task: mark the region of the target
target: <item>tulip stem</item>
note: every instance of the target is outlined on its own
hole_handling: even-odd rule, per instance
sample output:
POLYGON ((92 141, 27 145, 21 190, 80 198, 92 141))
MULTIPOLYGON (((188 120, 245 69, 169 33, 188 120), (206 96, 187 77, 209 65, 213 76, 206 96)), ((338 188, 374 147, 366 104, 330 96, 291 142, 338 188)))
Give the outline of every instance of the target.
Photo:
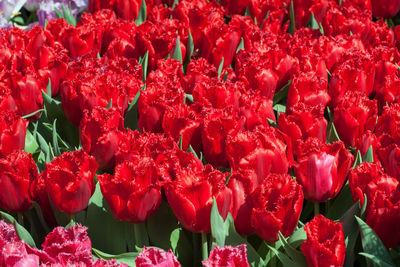
POLYGON ((17 220, 19 224, 23 226, 23 214, 21 213, 17 213, 17 220))
POLYGON ((320 211, 319 210, 319 202, 314 202, 314 216, 318 215, 320 211))
POLYGON ((75 214, 72 214, 69 216, 70 220, 66 227, 68 228, 69 227, 74 226, 76 225, 75 220, 75 214))
POLYGON ((199 238, 199 234, 193 232, 192 235, 193 241, 192 239, 193 245, 193 250, 194 254, 193 259, 193 265, 191 266, 197 266, 200 261, 201 261, 200 256, 200 248, 199 246, 200 242, 199 238))
POLYGON ((202 241, 202 258, 203 260, 207 260, 208 258, 208 245, 207 234, 203 232, 201 233, 202 241))
POLYGON ((140 248, 142 247, 142 244, 140 236, 140 231, 139 224, 135 223, 134 222, 134 227, 135 241, 135 245, 140 248))

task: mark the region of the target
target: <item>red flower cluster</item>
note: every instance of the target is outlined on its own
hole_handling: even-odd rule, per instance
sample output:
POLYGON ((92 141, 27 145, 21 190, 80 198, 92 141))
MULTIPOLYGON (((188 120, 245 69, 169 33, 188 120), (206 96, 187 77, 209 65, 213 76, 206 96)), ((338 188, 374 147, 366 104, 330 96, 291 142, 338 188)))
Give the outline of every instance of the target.
MULTIPOLYGON (((23 212, 30 208, 32 199, 39 204, 47 220, 54 221, 53 208, 71 215, 85 209, 93 193, 97 168, 102 172, 96 177, 103 196, 117 220, 142 223, 156 212, 163 198, 167 201, 182 226, 193 232, 209 233, 211 210, 214 197, 224 220, 231 212, 238 233, 247 235, 255 233, 268 242, 277 241, 279 231, 286 237, 293 233, 303 208, 303 201, 324 202, 337 196, 350 173, 349 183, 355 202, 367 195, 367 222, 390 248, 400 243, 400 232, 388 233, 399 222, 400 138, 400 72, 396 64, 400 62, 400 28, 390 29, 382 18, 392 18, 400 9, 398 1, 389 1, 383 5, 374 0, 349 1, 319 0, 308 1, 270 0, 213 1, 201 0, 146 0, 146 20, 137 25, 133 20, 142 19, 142 0, 90 0, 88 8, 75 27, 63 19, 50 20, 46 28, 36 27, 26 31, 15 28, 0 31, 0 184, 4 189, 0 194, 0 208, 12 212, 23 212), (39 175, 32 155, 23 152, 28 122, 21 117, 43 108, 43 91, 51 80, 51 95, 61 102, 65 118, 79 129, 80 150, 65 152, 48 163, 39 175), (371 146, 376 163, 365 163, 350 172, 354 159, 351 151, 357 149, 364 155, 371 146), (125 128, 126 121, 137 121, 130 129, 125 128), (342 141, 331 143, 335 132, 342 141)), ((344 238, 341 226, 318 215, 305 226, 308 237, 301 248, 311 266, 344 265, 344 238)), ((75 255, 87 265, 94 263, 85 256, 90 246, 82 229, 58 230, 46 240, 43 253, 56 262, 66 262, 54 240, 70 240, 64 246, 85 248, 75 255), (77 234, 80 244, 73 243, 77 234)), ((204 264, 209 266, 244 262, 245 247, 217 249, 204 264)), ((169 252, 144 249, 137 265, 163 264, 180 265, 169 252)), ((28 260, 46 262, 34 256, 26 249, 28 260)), ((40 112, 27 118, 36 122, 40 112)))
POLYGON ((396 248, 400 241, 400 235, 399 231, 391 231, 397 226, 400 219, 400 184, 398 180, 390 176, 384 172, 379 163, 366 163, 361 164, 355 169, 351 171, 349 178, 349 182, 354 202, 359 200, 363 205, 365 193, 367 198, 366 219, 367 224, 376 232, 384 244, 389 248, 396 248))
POLYGON ((124 267, 128 265, 122 264, 118 264, 116 260, 112 260, 106 261, 99 259, 95 261, 92 255, 92 244, 86 232, 87 228, 80 225, 73 226, 66 229, 62 227, 54 228, 46 237, 41 250, 31 247, 23 241, 19 239, 13 226, 0 220, 0 266, 47 266, 51 265, 56 266, 84 266, 103 267, 101 266, 124 267))

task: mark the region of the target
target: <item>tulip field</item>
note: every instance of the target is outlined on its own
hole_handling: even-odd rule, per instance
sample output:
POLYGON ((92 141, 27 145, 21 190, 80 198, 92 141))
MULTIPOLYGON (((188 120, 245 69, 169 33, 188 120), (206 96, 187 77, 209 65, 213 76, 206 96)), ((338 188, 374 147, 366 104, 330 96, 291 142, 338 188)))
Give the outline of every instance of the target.
POLYGON ((281 267, 400 266, 400 0, 14 0, 0 0, 0 266, 74 266, 113 267, 118 266, 157 267, 281 267))

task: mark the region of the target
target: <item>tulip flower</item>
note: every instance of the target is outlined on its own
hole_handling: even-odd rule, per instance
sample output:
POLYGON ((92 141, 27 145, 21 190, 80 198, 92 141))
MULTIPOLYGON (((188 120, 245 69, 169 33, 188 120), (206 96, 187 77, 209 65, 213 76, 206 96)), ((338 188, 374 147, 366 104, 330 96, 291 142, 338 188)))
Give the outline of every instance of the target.
POLYGON ((378 110, 376 100, 370 100, 364 93, 350 91, 345 94, 343 98, 335 108, 334 111, 334 123, 340 139, 347 145, 355 147, 357 139, 360 138, 363 133, 368 130, 373 131, 375 126, 378 110))
POLYGON ((168 202, 182 226, 190 231, 195 232, 209 233, 211 230, 210 220, 213 198, 215 197, 220 214, 225 219, 231 207, 232 193, 230 189, 225 186, 225 175, 219 171, 212 168, 211 165, 206 165, 202 170, 196 171, 189 169, 183 169, 177 174, 177 179, 165 185, 165 190, 168 202))
POLYGON ((321 215, 318 215, 303 227, 307 234, 307 240, 302 243, 301 248, 302 251, 306 257, 308 266, 313 267, 343 266, 345 258, 346 251, 344 235, 342 225, 342 223, 337 223, 328 219, 321 215))
POLYGON ((366 222, 377 234, 387 248, 396 248, 400 243, 400 232, 397 226, 400 219, 400 184, 397 179, 386 174, 379 163, 373 163, 365 162, 358 165, 356 169, 351 170, 349 177, 349 183, 352 194, 353 200, 355 202, 359 200, 361 204, 364 204, 364 193, 366 196, 367 201, 366 212, 366 222))
POLYGON ((220 247, 216 246, 211 250, 210 255, 208 259, 202 262, 204 267, 218 267, 222 266, 229 267, 250 267, 247 258, 247 252, 246 245, 242 244, 235 247, 229 246, 220 247))
POLYGON ((156 212, 161 202, 161 196, 160 185, 157 183, 158 179, 158 173, 154 161, 148 157, 133 156, 132 160, 122 162, 116 166, 114 175, 106 174, 100 175, 96 178, 99 180, 101 191, 113 214, 118 220, 127 221, 134 223, 141 223, 145 221, 156 212))
POLYGON ((87 153, 95 157, 101 169, 110 168, 115 167, 115 154, 117 153, 120 141, 123 137, 123 133, 125 129, 123 123, 123 119, 119 111, 115 108, 107 109, 103 107, 96 107, 90 112, 86 109, 80 124, 80 139, 82 146, 87 153))
POLYGON ((46 190, 52 203, 56 209, 71 215, 79 212, 87 207, 90 198, 93 194, 95 188, 94 177, 98 166, 94 158, 81 149, 73 152, 65 152, 60 155, 47 164, 43 174, 46 186, 46 190))
POLYGON ((144 247, 142 251, 140 253, 135 260, 135 265, 138 267, 179 267, 181 266, 176 257, 171 250, 167 252, 157 248, 150 248, 144 247))
POLYGON ((324 144, 318 139, 314 138, 310 138, 300 145, 300 150, 303 150, 297 160, 297 163, 294 167, 295 175, 297 180, 303 187, 304 195, 307 200, 315 202, 323 202, 336 196, 342 188, 353 160, 353 155, 347 150, 342 142, 337 142, 333 144, 324 144))
POLYGON ((0 155, 4 157, 16 150, 20 150, 24 149, 25 144, 25 140, 26 130, 28 125, 28 121, 24 120, 13 112, 5 111, 0 111, 0 155))
POLYGON ((37 179, 38 175, 37 167, 32 157, 32 155, 20 150, 18 150, 5 157, 0 159, 0 186, 3 190, 0 190, 0 208, 10 212, 23 212, 27 210, 31 207, 31 198, 29 194, 29 188, 32 180, 37 179))
POLYGON ((252 200, 253 208, 250 222, 256 233, 263 239, 268 242, 274 242, 278 240, 278 233, 279 231, 286 237, 292 234, 298 223, 303 204, 303 193, 299 184, 290 176, 286 174, 270 174, 265 179, 255 190, 252 195, 252 200))

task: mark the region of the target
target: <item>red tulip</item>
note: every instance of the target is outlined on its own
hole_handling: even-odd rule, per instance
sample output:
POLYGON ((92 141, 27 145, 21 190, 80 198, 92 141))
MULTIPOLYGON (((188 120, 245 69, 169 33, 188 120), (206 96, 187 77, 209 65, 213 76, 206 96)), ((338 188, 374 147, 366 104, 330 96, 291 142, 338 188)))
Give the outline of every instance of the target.
POLYGON ((14 213, 27 211, 31 206, 31 198, 29 194, 29 188, 32 180, 38 179, 38 172, 37 167, 32 157, 32 155, 20 150, 18 150, 5 157, 0 159, 0 186, 3 190, 0 190, 0 208, 10 212, 14 212, 14 213))
POLYGON ((363 133, 368 130, 373 131, 375 127, 377 115, 377 104, 376 100, 369 100, 367 96, 363 93, 350 91, 345 94, 343 98, 335 108, 334 111, 334 123, 340 139, 347 145, 355 147, 357 139, 360 138, 363 133))
POLYGON ((176 257, 170 249, 167 253, 164 251, 155 247, 149 248, 144 247, 142 251, 140 253, 135 260, 135 265, 138 267, 152 267, 150 266, 159 267, 179 267, 181 266, 176 257))
POLYGON ((141 223, 145 221, 157 211, 161 201, 161 195, 160 186, 158 183, 158 173, 154 162, 150 157, 135 156, 129 161, 124 161, 116 166, 114 175, 104 174, 98 176, 102 193, 110 208, 113 214, 118 220, 136 223, 141 223))
POLYGON ((307 200, 317 202, 323 202, 336 196, 342 188, 353 160, 353 155, 347 150, 342 142, 337 142, 333 144, 324 144, 318 139, 310 138, 300 146, 304 152, 298 158, 294 169, 297 181, 303 186, 304 195, 307 200))
POLYGON ((386 1, 384 5, 378 0, 371 0, 372 6, 373 16, 376 18, 380 18, 389 19, 393 17, 399 12, 400 8, 400 2, 396 0, 392 0, 386 1))
POLYGON ((46 190, 52 203, 57 210, 70 214, 75 214, 87 207, 90 198, 94 192, 95 187, 94 180, 95 173, 98 166, 94 158, 81 149, 73 152, 65 152, 60 155, 47 164, 43 176, 45 180, 46 190))
POLYGON ((25 142, 26 130, 29 122, 16 115, 14 111, 10 111, 4 110, 6 111, 0 111, 0 155, 4 157, 16 150, 23 150, 25 146, 25 142))
POLYGON ((254 233, 254 230, 249 222, 253 206, 251 198, 251 195, 256 188, 259 184, 259 180, 255 171, 251 169, 240 169, 232 172, 228 182, 227 187, 232 190, 232 208, 231 213, 234 220, 235 226, 236 231, 240 234, 247 235, 254 233))
POLYGON ((89 154, 95 157, 100 169, 111 168, 115 166, 115 156, 119 148, 119 145, 123 136, 123 132, 125 131, 123 119, 119 111, 115 108, 107 109, 103 107, 96 107, 90 112, 86 109, 80 124, 80 139, 83 149, 89 154))
POLYGON ((277 129, 270 126, 264 127, 260 126, 251 131, 240 131, 236 134, 232 134, 228 135, 226 150, 227 156, 232 169, 242 168, 255 170, 259 181, 261 181, 270 173, 287 173, 290 164, 292 160, 290 141, 285 135, 277 129))
POLYGON ((268 242, 274 242, 278 240, 278 233, 279 231, 286 237, 292 234, 298 223, 303 204, 303 193, 299 184, 290 176, 286 174, 269 174, 264 180, 255 190, 252 195, 253 208, 250 222, 256 233, 263 239, 268 242))
POLYGON ((376 152, 378 158, 382 164, 387 174, 400 180, 400 165, 398 160, 400 157, 400 149, 399 145, 400 137, 400 104, 396 103, 388 107, 385 107, 383 113, 379 118, 375 130, 375 134, 378 138, 380 145, 376 152))
POLYGON ((307 234, 307 240, 302 243, 301 248, 302 251, 306 257, 308 266, 315 267, 343 266, 346 252, 345 241, 342 225, 341 223, 336 223, 328 219, 321 215, 318 215, 303 227, 307 234))
POLYGON ((118 0, 114 1, 110 0, 105 1, 99 0, 89 0, 88 7, 89 12, 94 12, 98 10, 105 9, 111 9, 115 11, 118 16, 119 17, 128 20, 135 20, 138 16, 142 1, 138 0, 118 0))
POLYGON ((182 103, 173 106, 167 107, 163 117, 162 126, 165 133, 170 134, 173 139, 178 143, 182 135, 182 149, 186 151, 190 144, 194 147, 197 151, 201 149, 201 143, 200 120, 195 112, 188 106, 182 103))
POLYGON ((247 252, 246 245, 242 244, 235 247, 229 246, 225 246, 220 248, 216 245, 211 251, 208 259, 203 261, 202 263, 204 267, 218 267, 222 266, 229 267, 250 267, 247 258, 247 252))
POLYGON ((91 242, 86 232, 87 228, 78 224, 76 226, 72 226, 68 228, 58 227, 54 228, 52 232, 47 235, 42 245, 44 251, 53 261, 58 263, 61 265, 70 265, 91 266, 93 259, 91 252, 92 248, 91 242))
POLYGON ((169 183, 164 187, 168 202, 182 226, 193 232, 200 232, 209 233, 211 230, 210 220, 213 198, 215 197, 221 216, 225 219, 231 208, 232 194, 231 190, 225 186, 225 175, 219 171, 212 168, 211 165, 206 165, 203 170, 197 171, 189 169, 181 169, 177 174, 177 179, 169 183))
POLYGON ((300 143, 305 141, 309 137, 314 137, 319 139, 324 143, 326 139, 326 132, 327 122, 323 115, 323 108, 320 106, 308 106, 300 102, 293 106, 291 110, 286 113, 282 113, 278 118, 278 122, 280 130, 287 135, 291 139, 293 146, 294 154, 297 154, 297 147, 300 143))
POLYGON ((364 201, 364 193, 367 197, 366 216, 366 222, 377 234, 385 245, 389 248, 396 248, 400 243, 400 231, 397 230, 397 226, 400 219, 400 184, 398 180, 386 174, 381 167, 379 163, 374 163, 364 162, 351 171, 349 177, 349 183, 354 202, 360 200, 362 205, 364 201))

